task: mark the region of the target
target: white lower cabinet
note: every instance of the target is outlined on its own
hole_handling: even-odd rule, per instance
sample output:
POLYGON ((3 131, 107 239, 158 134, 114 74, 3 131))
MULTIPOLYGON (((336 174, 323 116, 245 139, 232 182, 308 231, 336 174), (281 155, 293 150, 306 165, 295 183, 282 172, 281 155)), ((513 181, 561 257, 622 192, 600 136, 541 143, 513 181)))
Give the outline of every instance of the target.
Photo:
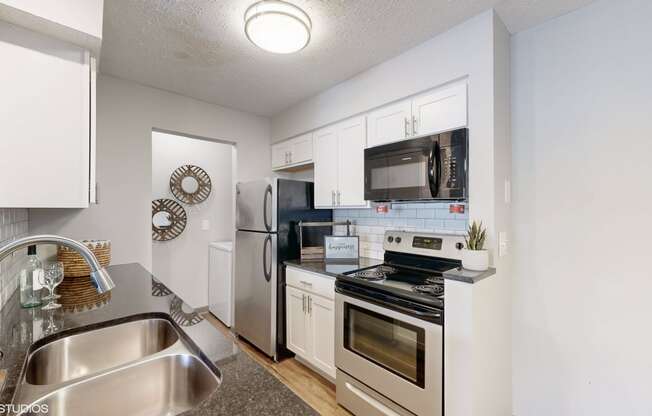
POLYGON ((335 329, 334 314, 334 280, 327 276, 322 276, 289 267, 286 273, 286 326, 287 330, 286 339, 287 348, 309 364, 334 379, 336 374, 334 356, 334 333, 335 329))
POLYGON ((334 301, 317 296, 310 295, 309 299, 310 333, 309 339, 312 341, 311 356, 314 365, 333 377, 335 377, 334 351, 334 333, 335 329, 334 320, 334 301))
POLYGON ((296 354, 304 357, 308 355, 309 317, 306 311, 306 297, 308 296, 305 292, 288 286, 286 292, 286 300, 287 332, 286 343, 288 348, 296 354))

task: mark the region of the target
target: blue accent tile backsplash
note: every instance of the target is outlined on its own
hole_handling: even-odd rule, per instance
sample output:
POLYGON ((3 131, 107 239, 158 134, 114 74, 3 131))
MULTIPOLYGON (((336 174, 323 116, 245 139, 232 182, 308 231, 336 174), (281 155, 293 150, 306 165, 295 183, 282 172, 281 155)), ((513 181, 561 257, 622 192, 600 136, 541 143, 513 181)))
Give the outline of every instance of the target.
MULTIPOLYGON (((382 259, 384 252, 382 246, 385 230, 421 231, 431 233, 463 235, 468 227, 468 214, 466 208, 464 214, 449 213, 450 203, 433 202, 431 203, 393 203, 388 213, 377 213, 375 208, 363 209, 337 209, 333 211, 334 220, 339 221, 349 220, 353 223, 352 234, 360 236, 360 256, 382 259)), ((345 234, 345 227, 339 227, 335 230, 335 234, 345 234)))

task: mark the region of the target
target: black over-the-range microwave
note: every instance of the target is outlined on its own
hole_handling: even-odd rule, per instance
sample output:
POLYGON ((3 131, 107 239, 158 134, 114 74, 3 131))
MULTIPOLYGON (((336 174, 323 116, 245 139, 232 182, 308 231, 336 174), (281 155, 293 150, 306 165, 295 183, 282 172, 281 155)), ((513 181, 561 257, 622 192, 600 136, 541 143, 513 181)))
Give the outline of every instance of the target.
POLYGON ((369 148, 364 150, 365 182, 365 199, 373 201, 400 201, 433 200, 466 201, 468 197, 468 129, 464 128, 446 132, 369 148))

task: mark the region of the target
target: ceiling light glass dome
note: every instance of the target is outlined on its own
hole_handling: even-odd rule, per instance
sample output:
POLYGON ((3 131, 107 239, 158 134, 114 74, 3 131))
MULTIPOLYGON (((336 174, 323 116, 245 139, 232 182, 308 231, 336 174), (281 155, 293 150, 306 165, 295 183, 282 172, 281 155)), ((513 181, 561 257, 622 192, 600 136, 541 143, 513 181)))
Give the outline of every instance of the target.
POLYGON ((245 13, 245 32, 248 39, 254 44, 264 50, 274 53, 284 54, 293 53, 301 50, 309 43, 312 25, 309 17, 303 10, 289 3, 279 0, 262 0, 249 7, 245 13))

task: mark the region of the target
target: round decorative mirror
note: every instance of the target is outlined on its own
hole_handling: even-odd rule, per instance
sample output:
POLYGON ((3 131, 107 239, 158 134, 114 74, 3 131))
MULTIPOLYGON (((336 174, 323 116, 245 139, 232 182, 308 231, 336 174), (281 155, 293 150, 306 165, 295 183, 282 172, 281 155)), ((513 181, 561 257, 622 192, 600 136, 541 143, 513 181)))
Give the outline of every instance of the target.
POLYGON ((159 211, 154 214, 152 218, 152 222, 153 226, 159 229, 166 229, 170 228, 172 224, 171 215, 169 212, 163 211, 159 211))
POLYGON ((187 221, 187 216, 183 207, 175 201, 170 199, 157 199, 152 202, 152 239, 156 241, 164 241, 171 240, 177 237, 184 231, 187 221))
POLYGON ((196 204, 204 201, 210 194, 212 185, 209 175, 200 167, 193 165, 183 165, 175 170, 170 177, 170 189, 173 195, 181 202, 189 204, 196 204))

